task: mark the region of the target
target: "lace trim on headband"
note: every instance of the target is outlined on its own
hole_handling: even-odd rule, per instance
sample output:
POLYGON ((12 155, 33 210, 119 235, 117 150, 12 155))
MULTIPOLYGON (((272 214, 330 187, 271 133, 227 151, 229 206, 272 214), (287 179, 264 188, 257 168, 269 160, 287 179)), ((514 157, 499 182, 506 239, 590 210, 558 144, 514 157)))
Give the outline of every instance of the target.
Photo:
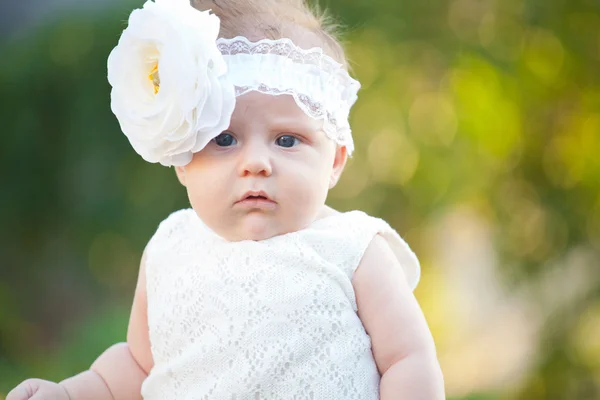
POLYGON ((297 104, 306 114, 315 119, 323 120, 323 129, 327 136, 338 144, 346 146, 350 155, 353 149, 353 142, 349 125, 347 119, 350 109, 356 100, 356 94, 360 86, 359 82, 351 78, 343 66, 324 53, 322 49, 317 47, 306 50, 298 47, 289 39, 280 39, 276 40, 264 39, 257 42, 250 42, 246 37, 237 37, 230 39, 217 39, 217 47, 223 56, 252 55, 270 55, 279 56, 319 72, 315 74, 321 78, 319 87, 316 92, 313 87, 288 87, 284 85, 276 87, 254 82, 248 85, 242 85, 235 81, 236 97, 253 90, 263 93, 273 95, 287 94, 293 96, 297 104), (306 93, 322 92, 324 87, 327 93, 321 93, 321 99, 316 99, 306 93))
POLYGON ((272 95, 285 95, 283 94, 292 95, 297 104, 306 114, 315 119, 323 119, 323 130, 330 139, 341 145, 347 146, 350 153, 353 149, 352 140, 348 140, 351 134, 350 130, 342 127, 338 127, 336 119, 327 112, 321 103, 313 102, 310 97, 303 94, 296 93, 293 89, 280 90, 275 88, 271 88, 265 85, 259 85, 258 87, 250 86, 239 87, 235 85, 235 93, 236 97, 252 91, 257 91, 261 93, 272 95))
MULTIPOLYGON (((291 40, 286 38, 274 40, 268 39, 263 39, 257 42, 252 42, 241 36, 230 39, 221 38, 217 40, 217 46, 223 55, 250 54, 271 54, 283 56, 291 59, 295 62, 314 65, 329 73, 340 71, 347 72, 343 69, 342 65, 329 56, 325 54, 321 48, 317 47, 309 49, 303 49, 294 44, 291 40)), ((354 80, 349 76, 348 83, 354 80)))

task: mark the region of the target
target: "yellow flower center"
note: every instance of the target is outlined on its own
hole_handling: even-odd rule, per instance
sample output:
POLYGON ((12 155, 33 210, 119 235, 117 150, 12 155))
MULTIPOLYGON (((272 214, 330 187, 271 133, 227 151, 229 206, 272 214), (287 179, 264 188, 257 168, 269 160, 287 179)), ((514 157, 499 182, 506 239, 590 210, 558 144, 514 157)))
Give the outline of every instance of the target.
POLYGON ((158 69, 158 64, 159 63, 155 64, 148 77, 153 84, 154 88, 154 92, 156 95, 159 91, 160 87, 160 79, 158 69))

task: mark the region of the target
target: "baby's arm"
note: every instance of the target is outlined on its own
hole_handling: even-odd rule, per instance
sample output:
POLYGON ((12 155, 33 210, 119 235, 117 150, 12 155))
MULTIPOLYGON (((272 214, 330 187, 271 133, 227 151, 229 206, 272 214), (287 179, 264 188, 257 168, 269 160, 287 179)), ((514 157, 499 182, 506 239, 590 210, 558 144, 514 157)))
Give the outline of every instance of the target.
POLYGON ((152 367, 153 363, 150 347, 147 323, 147 302, 145 284, 145 259, 143 256, 132 308, 127 337, 127 343, 121 343, 110 347, 94 362, 89 370, 67 379, 58 384, 52 382, 36 379, 28 379, 11 391, 7 396, 7 400, 56 400, 60 399, 69 400, 120 400, 141 399, 141 385, 152 367))
POLYGON ((145 272, 145 252, 142 259, 129 322, 127 337, 127 343, 114 345, 95 361, 90 370, 60 383, 68 390, 70 400, 105 399, 118 400, 141 399, 141 386, 153 365, 148 332, 146 283, 145 272), (90 390, 99 376, 105 384, 105 390, 109 391, 110 397, 98 397, 99 391, 90 390))
POLYGON ((109 348, 94 362, 89 370, 61 382, 60 385, 64 387, 68 393, 70 400, 100 400, 141 399, 140 389, 143 381, 147 375, 139 366, 126 343, 119 343, 109 348))
POLYGON ((402 398, 414 400, 433 400, 445 398, 443 378, 436 354, 434 342, 423 314, 406 280, 398 261, 384 238, 377 235, 367 249, 353 277, 353 285, 355 290, 359 316, 367 333, 371 336, 373 354, 381 377, 380 388, 380 396, 382 400, 402 398))

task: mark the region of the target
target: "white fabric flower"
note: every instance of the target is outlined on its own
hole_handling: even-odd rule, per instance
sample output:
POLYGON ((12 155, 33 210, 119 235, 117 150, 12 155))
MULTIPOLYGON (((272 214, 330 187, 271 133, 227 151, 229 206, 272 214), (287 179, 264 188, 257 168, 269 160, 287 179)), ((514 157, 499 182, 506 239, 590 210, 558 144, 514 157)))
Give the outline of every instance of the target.
POLYGON ((112 87, 111 96, 111 109, 118 119, 122 130, 136 151, 147 161, 160 163, 166 166, 183 166, 191 161, 193 153, 199 151, 211 140, 228 127, 235 104, 234 86, 226 79, 227 66, 216 44, 220 23, 216 15, 197 10, 190 5, 189 0, 148 0, 143 7, 131 13, 128 26, 108 58, 108 80, 112 87))

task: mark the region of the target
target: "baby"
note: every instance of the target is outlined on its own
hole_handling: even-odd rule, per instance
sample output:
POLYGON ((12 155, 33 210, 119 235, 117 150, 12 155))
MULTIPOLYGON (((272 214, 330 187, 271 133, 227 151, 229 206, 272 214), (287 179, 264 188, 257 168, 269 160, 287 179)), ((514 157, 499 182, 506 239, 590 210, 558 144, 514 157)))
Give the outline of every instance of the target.
POLYGON ((443 380, 432 337, 413 292, 419 278, 419 263, 410 248, 386 222, 359 211, 340 213, 324 205, 329 189, 335 186, 354 147, 347 118, 360 84, 349 76, 342 48, 302 0, 222 0, 216 1, 156 0, 133 12, 118 45, 108 59, 108 77, 112 87, 111 106, 133 148, 147 161, 175 167, 177 177, 187 191, 192 208, 175 212, 162 222, 144 250, 125 343, 109 347, 86 372, 57 383, 30 378, 11 391, 6 400, 215 399, 432 400, 444 398, 443 380))

